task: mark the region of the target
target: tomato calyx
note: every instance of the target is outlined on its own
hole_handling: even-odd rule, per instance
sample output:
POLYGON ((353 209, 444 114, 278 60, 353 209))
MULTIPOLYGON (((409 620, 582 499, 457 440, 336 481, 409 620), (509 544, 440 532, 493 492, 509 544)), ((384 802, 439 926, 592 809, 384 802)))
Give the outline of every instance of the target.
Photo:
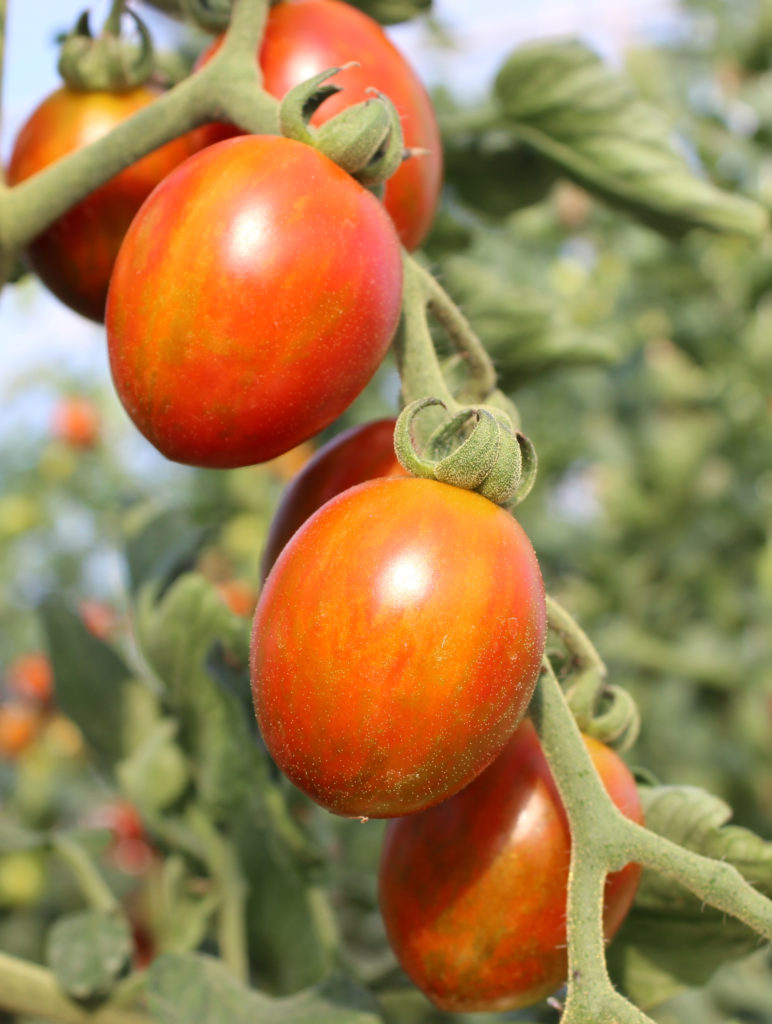
POLYGON ((219 32, 223 31, 228 27, 232 10, 232 0, 181 0, 181 6, 184 13, 203 28, 210 31, 219 32))
POLYGON ((91 31, 88 10, 82 13, 73 29, 63 40, 57 69, 67 85, 73 90, 83 92, 103 91, 112 92, 126 92, 146 83, 155 69, 155 57, 149 30, 134 10, 126 9, 138 29, 139 45, 121 35, 119 25, 109 16, 98 37, 94 37, 91 31))
POLYGON ((448 410, 445 403, 436 398, 426 397, 413 402, 404 409, 397 421, 394 438, 396 455, 402 466, 413 475, 438 481, 478 492, 496 504, 512 508, 521 502, 531 490, 535 479, 537 460, 533 445, 525 435, 515 430, 509 417, 502 409, 492 405, 460 407, 449 414, 450 418, 434 429, 419 452, 413 436, 413 422, 423 410, 435 406, 448 410))
POLYGON ((378 188, 398 169, 406 155, 399 114, 390 99, 374 88, 371 97, 346 109, 317 128, 310 126, 311 118, 327 99, 341 91, 341 87, 328 81, 332 76, 353 66, 356 62, 330 68, 301 83, 287 93, 281 104, 279 116, 281 131, 284 136, 309 145, 321 152, 366 187, 378 188))

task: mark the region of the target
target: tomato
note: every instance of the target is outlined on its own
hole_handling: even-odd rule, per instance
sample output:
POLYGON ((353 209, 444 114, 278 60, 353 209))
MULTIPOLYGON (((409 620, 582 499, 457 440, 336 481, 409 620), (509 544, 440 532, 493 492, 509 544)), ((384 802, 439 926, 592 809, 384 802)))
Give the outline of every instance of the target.
POLYGON ((257 599, 257 593, 252 585, 242 580, 232 579, 216 584, 216 588, 219 595, 225 604, 234 614, 245 618, 251 616, 254 612, 257 599))
POLYGON ((53 692, 53 673, 50 661, 46 655, 41 652, 35 651, 20 656, 13 660, 7 669, 6 678, 9 687, 17 696, 35 703, 46 704, 51 700, 53 692))
MULTIPOLYGON (((128 167, 75 206, 32 242, 27 251, 30 264, 47 288, 69 307, 82 315, 98 322, 103 322, 108 285, 118 249, 132 219, 149 193, 166 175, 201 145, 193 132, 172 141, 128 167)), ((108 133, 112 128, 153 101, 158 94, 158 90, 142 87, 121 93, 97 92, 79 92, 63 87, 46 98, 23 126, 16 140, 8 171, 9 184, 18 184, 67 154, 83 147, 108 133)))
POLYGON ((78 610, 81 620, 87 629, 95 636, 100 639, 108 639, 115 630, 118 624, 118 615, 115 609, 97 600, 87 599, 80 602, 78 610))
POLYGON ((395 456, 393 442, 395 419, 384 419, 353 427, 334 438, 321 448, 288 487, 274 516, 262 558, 262 577, 266 577, 286 543, 307 518, 331 498, 352 486, 377 477, 407 475, 395 456))
MULTIPOLYGON (((533 725, 525 719, 495 762, 463 791, 435 808, 391 823, 387 829, 380 866, 380 905, 388 937, 401 965, 416 985, 441 1009, 454 1012, 486 1012, 526 1007, 546 997, 565 982, 567 969, 565 914, 571 839, 566 816, 533 725)), ((641 824, 642 811, 634 780, 621 758, 600 742, 584 736, 591 758, 612 800, 625 815, 641 824)), ((638 865, 628 865, 606 879, 603 923, 607 940, 617 931, 632 904, 641 871, 638 865)))
POLYGON ((540 669, 545 635, 545 600, 538 563, 527 536, 511 515, 476 493, 422 478, 381 478, 352 487, 323 506, 295 534, 274 565, 258 602, 251 645, 252 686, 258 720, 268 750, 292 782, 323 806, 340 815, 388 817, 412 812, 444 799, 467 784, 498 755, 526 710, 540 669))
POLYGON ((226 468, 266 461, 309 438, 337 418, 369 381, 384 355, 398 322, 401 300, 402 268, 399 244, 389 218, 373 195, 312 147, 276 136, 244 136, 219 143, 193 156, 160 184, 133 222, 117 259, 109 293, 106 318, 111 369, 118 394, 137 427, 168 458, 193 465, 226 468))
POLYGON ((42 721, 41 712, 37 707, 26 704, 11 702, 5 702, 0 705, 0 758, 11 760, 16 758, 34 742, 39 734, 42 721))
MULTIPOLYGON (((414 147, 426 151, 408 159, 387 182, 384 201, 404 245, 410 250, 417 248, 423 240, 432 222, 442 182, 442 152, 439 131, 431 102, 420 80, 410 65, 377 23, 366 14, 339 0, 298 0, 271 6, 259 58, 266 90, 281 99, 290 89, 323 70, 356 61, 359 65, 343 71, 332 80, 346 91, 326 100, 312 122, 319 125, 348 106, 369 98, 371 86, 389 96, 400 114, 406 147, 414 147)), ((203 141, 217 141, 233 130, 221 124, 203 128, 203 141)), ((199 64, 204 63, 220 44, 218 40, 200 59, 199 64)))
POLYGON ((88 399, 80 397, 61 398, 54 409, 52 420, 52 431, 54 436, 75 448, 87 449, 94 446, 99 437, 100 423, 98 412, 93 402, 88 399))

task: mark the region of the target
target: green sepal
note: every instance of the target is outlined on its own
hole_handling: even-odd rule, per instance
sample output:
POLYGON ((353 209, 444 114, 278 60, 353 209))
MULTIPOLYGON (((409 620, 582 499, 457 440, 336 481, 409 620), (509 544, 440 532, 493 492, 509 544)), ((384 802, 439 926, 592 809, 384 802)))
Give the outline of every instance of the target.
POLYGON ((433 431, 420 453, 413 439, 412 422, 424 410, 434 406, 447 407, 438 399, 427 397, 409 404, 398 418, 394 435, 395 451, 400 464, 412 475, 433 479, 477 492, 497 504, 510 508, 522 501, 532 488, 536 471, 536 455, 532 444, 521 432, 515 431, 507 414, 500 407, 472 406, 461 408, 433 431))
POLYGON ((131 9, 126 10, 137 26, 140 40, 139 48, 106 25, 97 37, 93 36, 90 27, 88 11, 83 12, 79 17, 73 30, 65 38, 62 44, 58 64, 58 71, 68 86, 75 91, 98 91, 119 92, 128 91, 143 85, 151 76, 155 68, 155 56, 149 31, 140 17, 131 9))
POLYGON ((180 0, 180 5, 184 13, 201 27, 211 32, 222 32, 228 27, 232 10, 232 0, 180 0))

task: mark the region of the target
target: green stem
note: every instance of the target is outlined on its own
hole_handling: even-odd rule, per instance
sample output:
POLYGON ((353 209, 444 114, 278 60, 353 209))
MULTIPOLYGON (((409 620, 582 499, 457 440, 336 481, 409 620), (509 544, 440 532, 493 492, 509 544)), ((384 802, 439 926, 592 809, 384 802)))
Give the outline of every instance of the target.
POLYGON ((402 398, 405 405, 426 397, 437 397, 447 406, 448 412, 452 414, 460 408, 450 391, 441 369, 429 328, 427 317, 427 305, 429 300, 424 272, 412 257, 403 251, 403 269, 404 275, 402 317, 394 344, 395 353, 402 386, 402 398))
POLYGON ((557 633, 569 651, 575 658, 580 668, 596 670, 604 680, 608 671, 596 648, 588 636, 581 628, 573 617, 553 598, 547 595, 546 601, 549 626, 557 633))
POLYGON ((0 952, 0 1007, 11 1013, 64 1024, 152 1024, 151 1018, 142 1013, 114 1006, 111 1001, 94 1011, 84 1009, 66 997, 53 974, 40 966, 0 952))
POLYGON ((246 935, 246 910, 247 888, 238 857, 232 844, 216 827, 199 807, 191 806, 187 813, 188 823, 201 839, 206 857, 206 865, 220 895, 217 924, 217 934, 221 957, 236 977, 243 982, 249 983, 249 964, 246 935))
POLYGON ((125 0, 112 0, 110 11, 105 21, 103 31, 116 36, 120 36, 121 26, 121 20, 125 5, 125 0))
POLYGON ((441 325, 467 365, 469 381, 463 395, 463 401, 472 403, 485 401, 496 387, 496 372, 490 357, 469 322, 458 307, 432 274, 411 258, 415 275, 422 280, 430 311, 441 325))
POLYGON ((111 913, 119 909, 119 903, 100 873, 90 856, 80 844, 68 837, 59 835, 52 838, 52 848, 67 864, 73 875, 84 898, 91 908, 111 913))
POLYGON ((708 858, 683 848, 627 819, 614 805, 597 774, 550 663, 547 658, 530 710, 568 818, 572 840, 571 863, 567 902, 569 982, 563 1024, 651 1024, 651 1020, 616 992, 608 981, 603 950, 602 903, 606 875, 632 862, 654 869, 683 885, 707 904, 732 915, 769 940, 772 936, 772 903, 755 890, 732 865, 708 858))

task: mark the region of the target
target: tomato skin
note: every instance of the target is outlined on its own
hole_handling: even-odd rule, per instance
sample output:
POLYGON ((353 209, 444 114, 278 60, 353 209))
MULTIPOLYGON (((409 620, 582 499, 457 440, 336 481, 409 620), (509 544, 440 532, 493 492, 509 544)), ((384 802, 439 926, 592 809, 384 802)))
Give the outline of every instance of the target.
MULTIPOLYGON (((97 322, 103 322, 109 280, 118 250, 131 221, 145 199, 161 180, 201 145, 195 134, 189 133, 159 148, 128 167, 72 208, 32 242, 27 251, 31 267, 50 291, 73 310, 97 322)), ((63 87, 48 96, 36 109, 22 128, 16 140, 8 171, 9 185, 18 184, 67 154, 83 147, 108 133, 112 128, 155 100, 160 91, 144 86, 123 93, 79 92, 63 87)))
MULTIPOLYGON (((431 101, 418 76, 377 22, 359 10, 338 0, 297 0, 271 6, 259 58, 266 90, 280 100, 292 88, 323 70, 355 61, 359 64, 342 72, 332 80, 345 91, 326 100, 313 119, 314 124, 321 124, 347 107, 369 98, 368 88, 376 88, 390 98, 399 112, 406 146, 427 151, 406 160, 386 184, 384 203, 394 222, 401 240, 408 250, 416 249, 426 236, 434 216, 442 183, 442 152, 440 135, 431 101)), ((203 138, 215 143, 235 130, 223 125, 205 126, 203 138)), ((216 51, 219 40, 199 60, 198 67, 216 51)))
MULTIPOLYGON (((567 819, 532 722, 526 718, 495 762, 464 790, 437 807, 390 823, 385 838, 379 874, 380 905, 389 940, 403 969, 437 1007, 452 1012, 498 1011, 526 1007, 548 996, 565 982, 567 970, 565 906, 570 858, 570 839, 567 819)), ((628 817, 642 824, 642 811, 634 779, 618 755, 593 738, 582 737, 613 803, 628 817)), ((640 875, 640 866, 629 864, 606 879, 603 925, 607 940, 617 931, 632 904, 640 875)))
POLYGON ((318 803, 339 815, 385 817, 411 813, 444 799, 465 786, 498 755, 525 711, 540 670, 546 625, 543 585, 535 554, 522 528, 510 515, 477 494, 431 480, 383 478, 357 485, 328 502, 301 527, 280 555, 265 584, 254 620, 251 650, 252 688, 259 725, 270 753, 287 776, 318 803))
POLYGON ((314 148, 281 137, 249 135, 225 141, 194 155, 161 183, 134 220, 117 259, 109 293, 106 319, 111 369, 117 392, 135 425, 168 459, 219 469, 269 460, 314 435, 338 417, 368 382, 383 357, 396 328, 401 306, 402 270, 400 248, 388 216, 374 196, 314 148))
POLYGON ((293 480, 285 492, 272 521, 261 563, 261 576, 265 579, 281 551, 294 533, 314 512, 329 500, 346 489, 373 478, 408 475, 397 460, 394 450, 393 437, 396 420, 392 418, 375 421, 355 426, 335 437, 320 449, 293 480))

